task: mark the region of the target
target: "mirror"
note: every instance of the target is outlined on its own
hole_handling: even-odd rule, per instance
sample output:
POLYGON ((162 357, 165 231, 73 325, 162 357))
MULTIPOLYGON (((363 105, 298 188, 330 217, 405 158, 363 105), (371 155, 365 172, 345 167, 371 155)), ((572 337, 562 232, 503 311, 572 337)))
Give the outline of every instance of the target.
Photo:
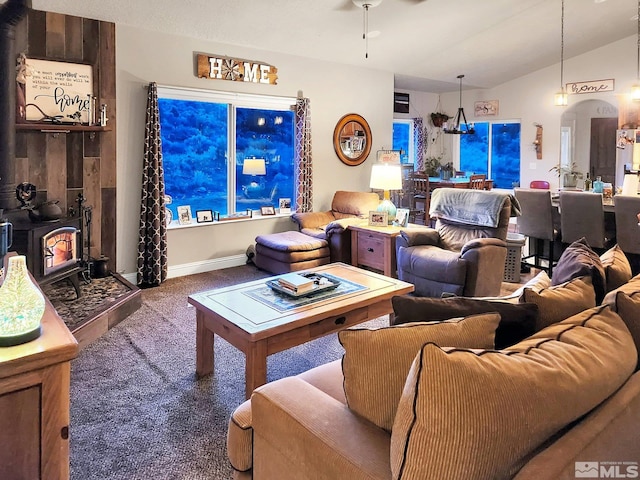
POLYGON ((339 159, 345 164, 351 166, 355 166, 359 165, 365 161, 371 150, 372 136, 370 128, 367 122, 362 116, 355 114, 347 114, 339 120, 334 130, 333 139, 334 149, 339 159))
MULTIPOLYGON (((592 179, 601 176, 604 182, 614 182, 616 157, 616 134, 618 119, 618 111, 617 107, 603 100, 586 100, 573 105, 562 114, 561 121, 561 152, 560 159, 562 167, 571 166, 574 162, 577 171, 583 174, 589 172, 592 179)), ((564 187, 564 179, 561 179, 564 187)))

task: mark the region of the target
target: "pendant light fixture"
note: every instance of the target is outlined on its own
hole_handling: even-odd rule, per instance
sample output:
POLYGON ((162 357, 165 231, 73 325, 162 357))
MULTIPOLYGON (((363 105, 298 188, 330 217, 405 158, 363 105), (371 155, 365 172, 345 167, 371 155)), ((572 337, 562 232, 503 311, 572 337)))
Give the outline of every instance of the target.
POLYGON ((631 99, 634 101, 640 102, 640 0, 638 0, 637 17, 636 15, 637 25, 637 76, 636 83, 632 86, 631 93, 631 99))
POLYGON ((368 19, 368 15, 369 9, 378 6, 383 0, 352 0, 353 4, 363 9, 363 33, 362 37, 365 42, 365 58, 368 58, 368 40, 369 36, 368 19))
POLYGON ((560 91, 555 94, 554 101, 555 106, 568 106, 568 97, 567 93, 565 89, 564 80, 564 7, 565 3, 564 0, 561 0, 561 48, 560 71, 560 91))
POLYGON ((456 77, 459 79, 459 107, 456 115, 454 119, 454 124, 452 128, 447 124, 443 127, 443 132, 447 134, 474 134, 475 130, 473 124, 469 125, 466 118, 462 104, 462 80, 465 76, 461 74, 456 77))

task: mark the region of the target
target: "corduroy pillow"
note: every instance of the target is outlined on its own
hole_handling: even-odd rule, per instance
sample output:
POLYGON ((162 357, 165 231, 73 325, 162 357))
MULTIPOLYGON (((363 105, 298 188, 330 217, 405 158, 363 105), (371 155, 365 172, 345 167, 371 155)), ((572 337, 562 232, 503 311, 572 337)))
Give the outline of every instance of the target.
POLYGON ((553 270, 551 286, 559 285, 578 277, 589 276, 591 277, 597 304, 601 302, 606 292, 606 276, 604 267, 600 258, 590 247, 584 237, 579 240, 575 241, 568 246, 562 254, 553 270))
POLYGON ((533 334, 535 330, 538 313, 538 305, 524 303, 516 304, 500 301, 492 301, 463 297, 438 298, 422 297, 416 297, 409 295, 401 295, 392 298, 392 304, 395 315, 394 324, 401 324, 411 322, 441 321, 453 318, 483 313, 496 312, 500 314, 501 319, 495 334, 495 348, 500 349, 516 343, 533 334))
POLYGON ((618 288, 629 281, 632 277, 632 272, 630 264, 626 256, 617 244, 600 256, 600 258, 605 269, 606 281, 606 288, 607 292, 618 288))
POLYGON ((501 318, 497 313, 490 313, 448 320, 443 322, 413 323, 377 329, 351 328, 339 332, 338 337, 345 350, 342 362, 345 394, 349 408, 356 413, 387 431, 391 431, 397 407, 410 366, 417 353, 425 343, 431 342, 444 346, 456 346, 466 348, 493 348, 495 331, 501 318))
POLYGON ((619 316, 608 306, 593 308, 538 333, 538 343, 523 352, 446 349, 430 343, 423 347, 412 364, 398 408, 391 436, 390 459, 393 479, 472 478, 476 480, 512 478, 535 450, 551 436, 595 407, 615 392, 632 373, 637 358, 631 336, 619 316))
POLYGON ((638 362, 636 369, 640 368, 640 292, 629 294, 619 291, 616 295, 615 309, 625 323, 630 332, 636 346, 638 353, 638 362))
POLYGON ((629 295, 633 294, 640 291, 640 274, 635 276, 625 284, 612 291, 608 292, 604 299, 603 298, 602 304, 615 305, 615 299, 618 292, 623 292, 629 295))
POLYGON ((537 304, 539 309, 536 330, 538 331, 550 325, 561 321, 587 309, 596 306, 595 294, 591 282, 591 278, 587 276, 574 279, 561 285, 554 286, 538 291, 528 288, 524 290, 522 298, 524 302, 537 304))

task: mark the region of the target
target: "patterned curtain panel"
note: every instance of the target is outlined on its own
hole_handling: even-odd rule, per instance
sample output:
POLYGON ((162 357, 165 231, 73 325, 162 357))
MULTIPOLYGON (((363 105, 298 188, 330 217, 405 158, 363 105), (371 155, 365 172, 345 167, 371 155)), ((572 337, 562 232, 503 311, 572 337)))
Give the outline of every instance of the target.
POLYGON ((413 118, 414 126, 414 140, 415 156, 414 171, 418 172, 422 172, 424 169, 424 153, 426 146, 426 141, 425 130, 423 124, 423 117, 417 117, 413 118))
POLYGON ((142 180, 141 213, 138 252, 137 275, 137 283, 142 287, 159 286, 167 277, 167 234, 164 198, 165 192, 157 92, 157 83, 150 83, 148 90, 144 151, 144 162, 142 180))
POLYGON ((310 113, 310 103, 308 98, 298 98, 296 102, 295 119, 295 165, 294 169, 296 180, 296 193, 295 204, 297 212, 308 212, 313 209, 312 155, 310 113))

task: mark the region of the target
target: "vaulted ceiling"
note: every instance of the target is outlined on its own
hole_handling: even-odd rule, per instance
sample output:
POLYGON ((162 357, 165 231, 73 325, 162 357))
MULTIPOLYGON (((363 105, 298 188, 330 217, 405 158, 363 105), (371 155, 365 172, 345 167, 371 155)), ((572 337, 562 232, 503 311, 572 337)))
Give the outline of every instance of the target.
MULTIPOLYGON (((136 27, 226 43, 393 72, 396 79, 396 87, 438 93, 457 90, 457 74, 465 74, 465 87, 489 88, 560 62, 561 0, 383 0, 381 4, 369 10, 369 32, 380 32, 369 36, 367 59, 363 37, 363 10, 347 0, 78 0, 33 0, 33 8, 104 20, 136 27)), ((565 0, 564 45, 566 59, 637 33, 637 0, 565 0)), ((636 51, 629 51, 629 60, 635 71, 636 51)))

